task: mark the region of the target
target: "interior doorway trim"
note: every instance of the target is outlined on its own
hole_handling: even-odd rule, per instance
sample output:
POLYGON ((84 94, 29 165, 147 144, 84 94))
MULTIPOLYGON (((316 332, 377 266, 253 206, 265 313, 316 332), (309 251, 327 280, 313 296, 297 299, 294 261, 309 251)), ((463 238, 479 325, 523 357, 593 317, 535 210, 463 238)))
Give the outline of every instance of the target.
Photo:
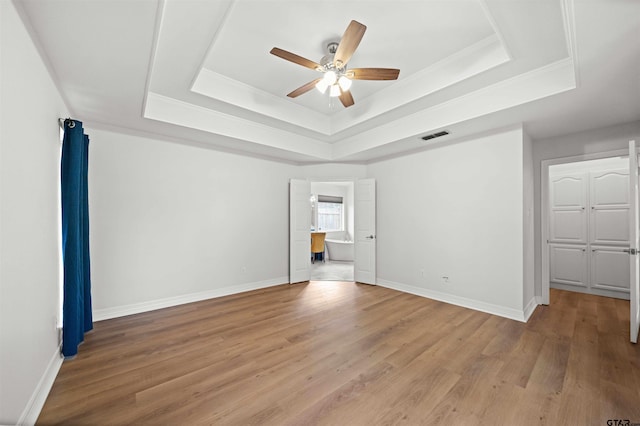
MULTIPOLYGON (((307 176, 299 178, 290 178, 289 181, 295 180, 306 181, 308 185, 315 183, 334 183, 339 184, 344 183, 348 183, 352 185, 355 193, 356 182, 360 179, 364 179, 363 177, 345 176, 319 176, 315 175, 313 176, 307 176)), ((293 216, 292 218, 291 204, 290 204, 289 219, 289 232, 290 236, 289 251, 289 270, 288 283, 296 283, 298 278, 293 276, 292 266, 296 260, 294 252, 291 242, 292 224, 293 216)), ((311 262, 309 258, 307 257, 309 263, 309 267, 307 270, 307 279, 310 279, 310 266, 311 262)), ((306 228, 310 232, 311 219, 310 216, 306 228)), ((291 201, 291 183, 289 186, 289 204, 291 201)), ((356 261, 354 257, 354 279, 355 277, 355 273, 356 261)), ((354 201, 354 215, 355 213, 355 199, 354 201)))
POLYGON ((541 185, 540 189, 541 199, 541 231, 540 235, 541 257, 541 303, 545 305, 549 304, 550 283, 549 274, 549 248, 548 244, 549 238, 549 167, 555 165, 616 157, 625 157, 629 154, 628 150, 622 149, 620 150, 608 151, 596 153, 584 154, 575 156, 544 160, 541 161, 541 185))

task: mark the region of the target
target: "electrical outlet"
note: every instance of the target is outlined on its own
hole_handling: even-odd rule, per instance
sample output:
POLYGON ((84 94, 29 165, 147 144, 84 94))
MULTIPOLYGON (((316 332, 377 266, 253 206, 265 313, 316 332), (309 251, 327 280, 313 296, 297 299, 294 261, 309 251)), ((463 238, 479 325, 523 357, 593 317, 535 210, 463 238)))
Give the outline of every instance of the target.
POLYGON ((445 275, 441 276, 442 283, 447 284, 449 284, 449 276, 443 276, 445 275))
POLYGON ((241 268, 241 272, 244 273, 248 272, 247 271, 247 267, 246 266, 242 266, 241 268))

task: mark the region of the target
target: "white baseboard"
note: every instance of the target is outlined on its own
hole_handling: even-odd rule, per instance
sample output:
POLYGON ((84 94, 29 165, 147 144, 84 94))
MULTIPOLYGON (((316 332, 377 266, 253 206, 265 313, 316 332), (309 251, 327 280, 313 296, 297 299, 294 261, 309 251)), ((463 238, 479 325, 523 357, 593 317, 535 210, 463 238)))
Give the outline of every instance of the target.
POLYGON ((524 322, 527 322, 535 310, 537 306, 541 304, 541 298, 537 297, 534 296, 525 307, 524 312, 524 322))
POLYGON ((515 309, 492 304, 476 300, 458 296, 427 289, 385 280, 378 279, 377 284, 384 287, 416 295, 475 310, 492 314, 522 322, 526 322, 524 311, 515 309))
POLYGON ((54 353, 36 387, 23 412, 18 421, 17 425, 34 425, 45 403, 52 386, 63 363, 63 358, 59 346, 54 353))
POLYGON ((284 284, 289 282, 288 276, 263 281, 248 283, 220 288, 206 291, 159 299, 132 304, 108 308, 93 310, 93 321, 99 321, 146 312, 164 308, 220 297, 284 284))

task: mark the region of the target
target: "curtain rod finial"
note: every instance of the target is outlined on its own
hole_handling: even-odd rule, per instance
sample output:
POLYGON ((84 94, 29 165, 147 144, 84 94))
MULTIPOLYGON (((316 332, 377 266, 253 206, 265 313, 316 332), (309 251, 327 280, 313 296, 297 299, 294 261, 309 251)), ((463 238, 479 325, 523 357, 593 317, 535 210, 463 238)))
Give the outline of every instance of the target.
POLYGON ((66 119, 62 118, 58 118, 60 128, 64 128, 64 124, 66 120, 70 120, 69 127, 69 128, 73 128, 75 127, 75 123, 70 117, 66 119))

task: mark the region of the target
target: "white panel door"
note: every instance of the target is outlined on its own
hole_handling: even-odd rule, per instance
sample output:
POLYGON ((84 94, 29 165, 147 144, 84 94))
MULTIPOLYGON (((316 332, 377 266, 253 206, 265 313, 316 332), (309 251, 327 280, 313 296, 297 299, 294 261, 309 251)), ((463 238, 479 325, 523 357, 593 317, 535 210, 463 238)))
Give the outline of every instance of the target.
POLYGON ((310 193, 311 195, 310 182, 306 180, 301 180, 291 179, 290 184, 290 270, 289 280, 291 283, 306 281, 310 280, 310 238, 311 216, 310 193))
POLYGON ((354 205, 355 209, 355 249, 354 274, 356 282, 371 284, 376 284, 376 184, 375 179, 361 179, 356 181, 355 188, 355 201, 354 205))
POLYGON ((627 246, 629 242, 629 173, 627 169, 617 169, 597 172, 590 172, 590 202, 591 206, 590 239, 591 244, 623 245, 627 246))
POLYGON ((640 255, 638 252, 640 245, 639 214, 640 216, 639 201, 638 151, 635 141, 629 141, 629 212, 629 258, 630 282, 630 341, 637 344, 640 322, 640 255))
POLYGON ((628 255, 622 247, 600 246, 591 246, 591 287, 596 289, 614 291, 624 293, 629 293, 629 280, 628 255))
POLYGON ((551 209, 550 220, 550 241, 554 242, 584 244, 587 244, 586 195, 586 189, 587 179, 585 173, 576 172, 570 175, 565 174, 556 176, 550 176, 550 205, 551 209))
POLYGON ((592 209, 591 222, 591 244, 601 244, 620 245, 625 246, 629 244, 629 209, 628 208, 598 208, 592 209))
POLYGON ((586 248, 582 246, 563 244, 551 244, 549 248, 550 260, 550 282, 586 288, 588 287, 587 264, 587 257, 586 248))

